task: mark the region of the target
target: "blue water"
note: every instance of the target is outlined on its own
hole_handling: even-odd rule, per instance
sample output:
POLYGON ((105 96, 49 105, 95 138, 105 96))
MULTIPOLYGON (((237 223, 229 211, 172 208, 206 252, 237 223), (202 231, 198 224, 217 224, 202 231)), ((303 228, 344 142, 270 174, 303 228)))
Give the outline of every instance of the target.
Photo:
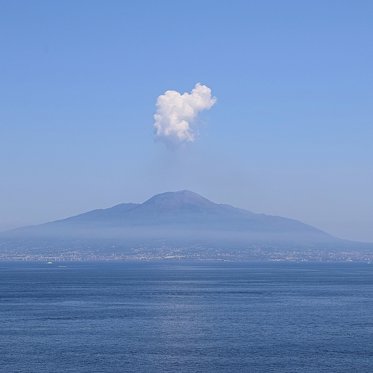
POLYGON ((213 264, 169 263, 112 264, 68 264, 64 267, 44 264, 0 264, 0 372, 20 372, 203 372, 373 372, 373 265, 361 264, 287 264, 283 263, 213 264))

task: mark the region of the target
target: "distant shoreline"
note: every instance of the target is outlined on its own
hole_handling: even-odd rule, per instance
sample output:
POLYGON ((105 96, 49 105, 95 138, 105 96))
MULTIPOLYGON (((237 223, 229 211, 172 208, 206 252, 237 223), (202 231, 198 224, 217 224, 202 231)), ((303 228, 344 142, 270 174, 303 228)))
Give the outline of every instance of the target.
POLYGON ((252 263, 291 263, 330 264, 334 263, 357 264, 373 264, 373 258, 364 258, 352 260, 350 259, 322 259, 318 260, 314 259, 270 259, 262 258, 258 259, 252 258, 227 259, 211 258, 123 258, 101 257, 94 258, 90 256, 78 258, 74 258, 38 257, 26 256, 28 257, 4 257, 0 258, 0 263, 41 263, 53 265, 53 264, 80 263, 134 263, 138 264, 143 263, 178 263, 182 264, 193 263, 212 263, 221 264, 225 263, 229 264, 252 263))

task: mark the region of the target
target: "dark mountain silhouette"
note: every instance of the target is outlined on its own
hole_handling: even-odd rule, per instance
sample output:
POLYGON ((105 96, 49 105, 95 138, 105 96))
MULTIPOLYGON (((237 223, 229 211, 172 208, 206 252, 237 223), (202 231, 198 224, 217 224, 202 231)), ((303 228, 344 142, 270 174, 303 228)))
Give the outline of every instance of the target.
MULTIPOLYGON (((254 213, 227 205, 215 203, 193 192, 192 191, 168 192, 156 195, 141 204, 120 204, 107 209, 95 210, 76 216, 35 227, 38 230, 67 228, 76 229, 94 229, 98 230, 108 228, 112 229, 147 228, 151 230, 163 228, 168 231, 177 230, 183 231, 230 232, 249 233, 257 235, 269 235, 273 234, 295 236, 301 236, 305 239, 312 239, 322 241, 335 239, 328 234, 309 225, 304 224, 298 221, 281 217, 254 213)), ((27 229, 34 230, 35 226, 27 229)))
POLYGON ((0 247, 41 251, 57 249, 93 249, 103 251, 110 249, 122 250, 137 248, 197 248, 201 250, 207 248, 248 250, 254 248, 325 248, 346 246, 346 241, 338 239, 316 228, 296 220, 281 217, 255 213, 223 204, 218 204, 190 191, 160 193, 140 204, 130 203, 120 204, 110 208, 95 210, 65 219, 44 224, 17 229, 3 234, 0 238, 0 247))

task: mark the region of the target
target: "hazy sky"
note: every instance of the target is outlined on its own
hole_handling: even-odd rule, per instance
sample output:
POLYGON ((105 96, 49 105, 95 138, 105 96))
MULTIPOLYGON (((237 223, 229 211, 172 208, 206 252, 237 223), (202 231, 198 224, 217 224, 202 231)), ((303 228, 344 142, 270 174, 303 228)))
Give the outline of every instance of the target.
POLYGON ((0 229, 31 223, 37 223, 123 202, 140 202, 156 193, 171 190, 190 189, 213 200, 256 211, 296 218, 341 237, 373 241, 373 42, 373 1, 276 1, 56 1, 0 1, 0 229), (157 98, 166 91, 190 92, 198 82, 209 87, 218 101, 210 109, 200 113, 195 141, 172 147, 155 140, 153 124, 157 98))

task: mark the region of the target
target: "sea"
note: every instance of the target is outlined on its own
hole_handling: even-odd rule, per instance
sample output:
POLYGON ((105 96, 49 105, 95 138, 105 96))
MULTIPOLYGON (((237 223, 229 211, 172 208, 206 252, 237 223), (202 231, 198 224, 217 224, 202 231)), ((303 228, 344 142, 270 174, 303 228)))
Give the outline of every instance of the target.
POLYGON ((0 372, 54 373, 179 372, 315 372, 373 372, 373 265, 353 263, 295 263, 273 262, 262 263, 194 262, 165 261, 161 262, 83 263, 0 263, 0 372))

